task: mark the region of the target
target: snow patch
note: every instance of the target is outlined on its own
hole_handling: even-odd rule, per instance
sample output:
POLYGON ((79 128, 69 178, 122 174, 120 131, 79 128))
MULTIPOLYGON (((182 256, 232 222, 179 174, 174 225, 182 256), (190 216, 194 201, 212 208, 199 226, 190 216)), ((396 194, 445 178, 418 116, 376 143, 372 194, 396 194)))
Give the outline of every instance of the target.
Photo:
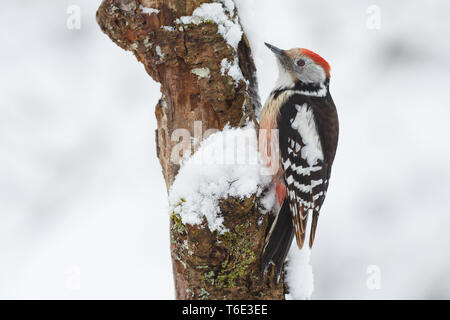
POLYGON ((233 13, 235 9, 235 5, 233 0, 222 0, 222 2, 225 6, 227 10, 230 14, 234 14, 233 13))
POLYGON ((244 77, 241 70, 239 66, 239 58, 235 57, 233 62, 228 61, 228 59, 224 58, 221 62, 221 72, 223 76, 227 75, 233 78, 236 87, 237 87, 240 81, 248 82, 244 77))
POLYGON ((153 8, 144 7, 143 5, 139 5, 141 6, 139 7, 145 15, 146 14, 150 14, 148 15, 155 14, 159 14, 160 12, 160 10, 153 8))
POLYGON ((232 77, 235 82, 235 86, 237 86, 241 80, 249 84, 245 79, 239 66, 239 59, 237 53, 237 48, 243 36, 243 31, 239 22, 239 18, 236 12, 235 4, 233 0, 221 0, 211 3, 204 3, 199 7, 195 9, 192 16, 185 16, 181 17, 175 21, 178 24, 195 24, 197 25, 206 22, 211 22, 217 24, 218 28, 218 32, 224 39, 234 50, 234 58, 231 62, 226 59, 221 60, 221 69, 222 75, 232 77))
POLYGON ((285 268, 286 272, 286 281, 289 291, 285 298, 288 300, 305 300, 310 298, 314 290, 314 283, 312 267, 310 264, 310 260, 311 250, 305 245, 302 250, 298 250, 297 245, 292 245, 288 255, 288 261, 285 268))
POLYGON ((222 2, 204 3, 199 7, 195 9, 192 16, 183 16, 176 20, 176 23, 189 24, 195 24, 197 25, 204 22, 211 21, 218 25, 218 32, 222 35, 226 42, 236 50, 238 45, 242 38, 243 32, 238 20, 238 17, 234 10, 234 4, 232 0, 223 0, 222 2))
MULTIPOLYGON (((229 197, 245 198, 255 194, 260 197, 262 191, 271 183, 271 176, 262 174, 264 166, 257 149, 257 139, 255 130, 251 125, 244 128, 226 128, 222 131, 214 134, 202 142, 197 152, 184 162, 171 188, 169 195, 169 212, 179 214, 184 224, 198 225, 206 218, 210 231, 226 232, 226 228, 223 224, 224 219, 220 216, 219 201, 229 197)), ((275 198, 273 192, 269 192, 264 197, 261 202, 264 207, 270 210, 275 198)))
POLYGON ((171 26, 161 26, 161 29, 163 29, 170 32, 174 32, 176 29, 175 27, 171 26))

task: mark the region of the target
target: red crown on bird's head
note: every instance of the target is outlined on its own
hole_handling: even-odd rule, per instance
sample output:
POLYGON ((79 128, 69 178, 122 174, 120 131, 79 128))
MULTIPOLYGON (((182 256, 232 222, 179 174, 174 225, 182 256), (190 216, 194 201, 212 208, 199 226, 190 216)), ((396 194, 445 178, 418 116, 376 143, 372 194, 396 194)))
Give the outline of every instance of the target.
POLYGON ((328 78, 330 78, 330 66, 326 60, 316 53, 310 50, 303 48, 301 49, 300 49, 302 54, 309 57, 310 58, 317 64, 321 66, 324 70, 328 78))

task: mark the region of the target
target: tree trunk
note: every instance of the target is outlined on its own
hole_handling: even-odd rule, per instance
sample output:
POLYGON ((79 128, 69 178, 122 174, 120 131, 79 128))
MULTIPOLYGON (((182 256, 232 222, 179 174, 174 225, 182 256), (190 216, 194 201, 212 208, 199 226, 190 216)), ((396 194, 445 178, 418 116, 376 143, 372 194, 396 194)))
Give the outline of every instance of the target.
MULTIPOLYGON (((97 21, 103 31, 121 48, 133 52, 139 61, 143 63, 149 75, 156 81, 161 83, 162 96, 155 110, 158 126, 156 131, 157 151, 168 191, 179 169, 179 163, 173 160, 173 154, 181 151, 175 148, 179 142, 175 138, 174 131, 181 128, 188 130, 192 137, 203 139, 198 130, 205 132, 209 129, 223 129, 226 124, 235 127, 241 125, 248 115, 254 120, 255 113, 260 109, 254 65, 249 45, 245 33, 235 49, 218 31, 218 25, 212 20, 193 21, 187 24, 177 19, 183 16, 191 16, 196 8, 205 3, 215 2, 210 0, 104 0, 97 13, 97 21), (237 80, 223 72, 223 60, 231 63, 237 59, 244 79, 237 80)), ((177 299, 284 299, 283 280, 277 286, 269 275, 264 280, 260 276, 260 259, 270 215, 259 213, 257 197, 253 196, 246 199, 223 199, 220 206, 228 232, 220 234, 210 232, 205 222, 200 226, 183 225, 179 216, 171 214, 171 243, 172 261, 177 299)), ((236 11, 224 11, 231 17, 237 15, 236 11)), ((181 152, 192 149, 189 142, 181 152)), ((227 8, 221 1, 216 2, 227 8)))

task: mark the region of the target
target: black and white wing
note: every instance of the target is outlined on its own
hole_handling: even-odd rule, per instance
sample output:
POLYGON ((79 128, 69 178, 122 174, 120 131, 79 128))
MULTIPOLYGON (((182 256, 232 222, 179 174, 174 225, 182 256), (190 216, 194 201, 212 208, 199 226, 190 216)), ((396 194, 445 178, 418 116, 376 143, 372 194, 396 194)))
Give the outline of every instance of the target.
POLYGON ((297 244, 300 250, 303 246, 307 230, 308 215, 313 214, 309 246, 312 247, 315 235, 319 213, 325 198, 332 164, 337 144, 337 140, 330 143, 321 143, 325 139, 337 137, 337 129, 332 126, 327 129, 327 120, 322 119, 322 116, 330 117, 330 112, 335 111, 334 104, 330 106, 327 98, 317 99, 295 95, 289 102, 284 105, 280 111, 279 124, 279 136, 280 150, 285 183, 287 188, 287 199, 292 217, 297 244), (329 146, 334 149, 330 160, 329 146), (326 114, 320 112, 328 112, 326 114))

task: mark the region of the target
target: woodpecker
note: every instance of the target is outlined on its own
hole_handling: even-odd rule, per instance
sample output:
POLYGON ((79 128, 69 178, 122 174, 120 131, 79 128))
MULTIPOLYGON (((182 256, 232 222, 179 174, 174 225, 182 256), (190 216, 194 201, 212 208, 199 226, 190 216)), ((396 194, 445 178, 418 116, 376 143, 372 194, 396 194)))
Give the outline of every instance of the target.
POLYGON ((279 77, 261 112, 260 121, 259 151, 267 165, 272 168, 272 181, 275 187, 276 195, 280 208, 267 236, 262 259, 262 273, 265 274, 271 262, 275 265, 275 276, 278 283, 285 259, 295 235, 298 250, 303 248, 307 232, 309 233, 309 248, 313 245, 320 211, 327 192, 332 166, 337 148, 339 128, 337 111, 329 91, 330 73, 330 65, 321 57, 312 51, 301 48, 282 50, 272 45, 265 43, 268 48, 275 54, 279 71, 279 77), (308 230, 308 219, 310 215, 311 224, 308 230))

